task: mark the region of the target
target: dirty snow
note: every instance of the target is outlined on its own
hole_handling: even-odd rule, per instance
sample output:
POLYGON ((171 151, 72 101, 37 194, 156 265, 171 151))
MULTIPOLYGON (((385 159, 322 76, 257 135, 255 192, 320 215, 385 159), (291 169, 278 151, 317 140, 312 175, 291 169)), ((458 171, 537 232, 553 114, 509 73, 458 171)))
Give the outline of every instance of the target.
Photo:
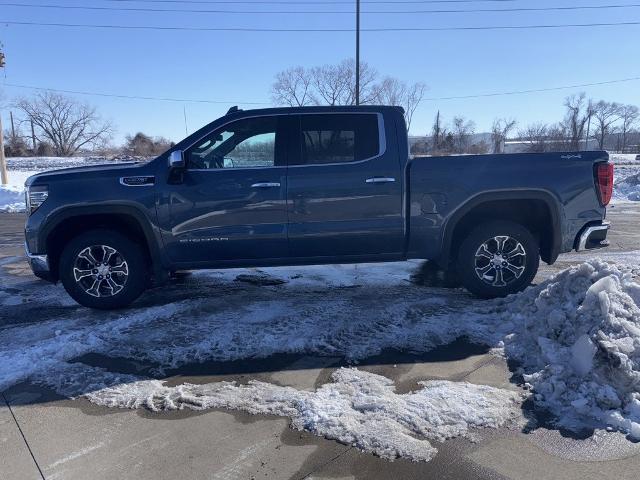
POLYGON ((640 201, 640 168, 635 168, 631 169, 629 168, 621 172, 616 177, 620 179, 614 182, 614 191, 613 198, 618 201, 640 201))
MULTIPOLYGON (((166 375, 179 366, 201 362, 261 358, 284 353, 339 357, 354 363, 390 349, 420 354, 464 336, 476 343, 488 345, 517 364, 537 406, 549 410, 558 425, 572 429, 610 427, 640 439, 640 286, 631 274, 634 266, 591 260, 560 273, 518 295, 495 301, 476 301, 463 291, 418 287, 407 281, 419 263, 275 268, 257 272, 261 279, 267 274, 286 283, 256 286, 234 281, 244 270, 200 272, 190 277, 184 294, 166 304, 120 312, 98 313, 60 304, 66 310, 65 319, 26 322, 0 327, 0 390, 27 379, 47 385, 66 396, 82 396, 103 405, 157 409, 225 407, 290 416, 296 428, 304 428, 385 456, 402 455, 424 459, 432 455, 430 441, 465 434, 467 429, 478 425, 473 410, 493 427, 512 418, 491 416, 496 403, 474 404, 477 388, 455 383, 425 383, 413 394, 395 395, 391 381, 354 370, 340 370, 333 382, 311 393, 257 382, 246 386, 223 383, 170 387, 148 377, 166 375), (90 352, 124 359, 146 367, 136 375, 110 372, 75 360, 90 352), (442 402, 430 417, 414 417, 413 402, 424 410, 438 391, 454 402, 460 396, 470 411, 455 403, 442 402), (348 414, 337 425, 324 423, 322 407, 330 396, 348 414), (381 425, 394 425, 383 444, 368 443, 381 425), (461 429, 462 417, 451 420, 453 414, 463 415, 468 426, 461 429), (372 402, 354 403, 366 398, 372 402)), ((487 390, 490 403, 513 399, 507 392, 487 390)), ((632 257, 620 257, 610 257, 622 263, 632 257)))
POLYGON ((470 428, 490 427, 495 428, 511 424, 520 417, 520 395, 511 391, 463 382, 437 381, 419 382, 421 389, 405 394, 395 394, 393 382, 385 377, 353 368, 340 368, 332 374, 333 383, 324 384, 313 393, 256 381, 241 386, 230 382, 220 382, 201 385, 187 384, 170 387, 159 381, 152 380, 120 385, 87 394, 87 398, 98 405, 125 408, 146 408, 154 411, 184 409, 202 410, 212 408, 227 408, 246 411, 252 414, 268 414, 290 417, 293 428, 312 432, 388 459, 402 457, 417 461, 429 461, 437 451, 430 442, 468 435, 470 428))
POLYGON ((514 326, 513 331, 505 337, 505 353, 507 357, 518 362, 526 383, 532 388, 536 405, 552 411, 559 425, 575 430, 603 424, 626 432, 636 439, 640 439, 640 285, 634 281, 629 268, 621 267, 598 260, 593 260, 563 271, 539 286, 504 301, 508 308, 504 315, 514 326))

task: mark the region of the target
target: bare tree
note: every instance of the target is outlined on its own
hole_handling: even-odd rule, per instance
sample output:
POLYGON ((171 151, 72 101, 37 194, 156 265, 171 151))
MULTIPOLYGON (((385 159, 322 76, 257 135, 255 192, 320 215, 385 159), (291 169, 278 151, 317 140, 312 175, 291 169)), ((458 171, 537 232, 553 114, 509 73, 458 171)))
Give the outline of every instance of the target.
POLYGON ((621 122, 620 130, 622 135, 622 152, 626 149, 628 137, 629 134, 633 129, 636 123, 640 117, 640 111, 638 107, 634 105, 623 105, 620 109, 620 114, 619 114, 621 122))
MULTIPOLYGON (((337 64, 329 64, 308 69, 300 66, 286 70, 277 74, 276 79, 272 87, 272 101, 278 105, 301 106, 312 104, 321 105, 354 105, 356 101, 355 86, 355 61, 351 59, 346 59, 337 64)), ((404 107, 407 129, 411 124, 412 118, 426 91, 426 85, 420 82, 409 85, 397 79, 390 77, 386 77, 378 83, 379 74, 375 69, 365 62, 361 62, 360 69, 360 104, 381 103, 387 105, 396 105, 404 107)))
POLYGON ((534 153, 541 153, 548 150, 549 142, 549 127, 543 123, 535 123, 529 125, 518 133, 520 138, 527 143, 527 151, 534 153))
POLYGON ((148 157, 160 155, 171 147, 171 142, 165 138, 161 137, 151 137, 141 132, 139 132, 132 136, 127 134, 125 146, 123 148, 123 153, 130 155, 137 156, 148 157))
MULTIPOLYGON (((354 105, 356 101, 355 86, 355 60, 347 59, 335 65, 327 65, 311 68, 312 83, 314 88, 313 101, 319 105, 354 105)), ((366 62, 360 62, 360 103, 365 104, 374 102, 377 95, 374 85, 379 73, 366 62)))
POLYGON ((503 153, 503 148, 504 142, 509 134, 515 127, 518 122, 514 119, 508 119, 505 118, 501 119, 496 119, 493 121, 491 135, 493 146, 493 153, 503 153))
POLYGON ((441 119, 440 112, 438 109, 432 128, 432 151, 438 151, 441 140, 444 135, 441 119))
POLYGON ((407 132, 410 128, 413 116, 423 97, 427 86, 421 82, 409 85, 393 77, 386 77, 374 87, 375 93, 375 102, 384 105, 402 106, 404 110, 407 132))
POLYGON ((473 121, 469 120, 462 116, 454 116, 452 123, 452 133, 454 141, 454 149, 456 153, 467 153, 470 147, 471 139, 475 132, 475 124, 473 121))
POLYGON ((569 138, 569 150, 580 150, 580 142, 584 135, 585 127, 593 115, 593 106, 591 101, 586 102, 586 96, 583 91, 582 93, 569 96, 565 98, 564 105, 566 109, 565 117, 562 123, 563 129, 566 131, 569 138))
POLYGON ((7 129, 4 131, 5 145, 5 153, 7 157, 23 157, 28 155, 29 151, 29 147, 21 131, 19 125, 16 129, 7 129))
POLYGON ((278 73, 275 81, 272 87, 272 99, 275 104, 284 104, 290 106, 303 106, 311 104, 313 100, 310 92, 312 76, 304 67, 297 66, 278 73))
POLYGON ((621 105, 615 102, 608 102, 601 100, 594 105, 593 115, 596 125, 596 129, 594 136, 598 144, 598 149, 603 149, 606 136, 611 133, 613 133, 613 125, 620 119, 621 109, 621 105))
POLYGON ((81 103, 70 97, 47 91, 41 93, 37 93, 33 99, 21 99, 15 104, 28 119, 32 120, 36 128, 36 136, 40 142, 50 143, 56 156, 71 156, 82 148, 102 144, 109 138, 112 132, 112 126, 107 122, 103 122, 98 115, 94 107, 81 103))
POLYGON ((332 106, 337 105, 348 105, 352 104, 351 81, 351 69, 349 65, 344 62, 337 65, 326 65, 312 68, 310 76, 315 91, 312 94, 313 102, 319 105, 324 104, 332 106))
POLYGON ((422 102, 427 88, 426 84, 422 82, 417 82, 407 87, 406 95, 403 106, 405 111, 405 116, 407 131, 409 131, 415 111, 422 102))
MULTIPOLYGON (((370 104, 376 102, 376 89, 375 84, 379 76, 378 71, 366 62, 360 62, 360 71, 359 100, 361 104, 370 104)), ((342 68, 349 72, 350 83, 349 84, 349 90, 350 94, 348 100, 345 104, 350 105, 354 105, 356 100, 355 87, 356 71, 354 58, 341 61, 342 68)))

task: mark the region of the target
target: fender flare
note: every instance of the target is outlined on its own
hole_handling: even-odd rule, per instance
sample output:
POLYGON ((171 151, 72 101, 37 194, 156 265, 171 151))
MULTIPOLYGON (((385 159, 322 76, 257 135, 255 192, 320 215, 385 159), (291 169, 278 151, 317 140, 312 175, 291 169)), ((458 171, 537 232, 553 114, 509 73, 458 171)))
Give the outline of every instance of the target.
POLYGON ((524 189, 522 190, 499 190, 480 193, 472 197, 448 215, 443 226, 441 238, 440 259, 441 265, 446 265, 450 256, 453 239, 453 232, 461 220, 474 208, 484 203, 495 201, 522 200, 534 200, 543 201, 549 210, 552 222, 552 239, 548 264, 556 262, 561 250, 562 241, 561 208, 558 200, 550 191, 539 189, 524 189))
POLYGON ((137 207, 131 205, 122 204, 118 205, 104 205, 76 206, 64 208, 58 211, 53 212, 40 229, 38 233, 38 245, 46 245, 47 240, 50 235, 61 223, 74 217, 84 216, 107 215, 112 215, 131 218, 139 225, 144 235, 146 245, 149 251, 153 271, 156 276, 168 267, 168 261, 163 253, 162 242, 162 238, 159 230, 151 221, 146 214, 137 207))

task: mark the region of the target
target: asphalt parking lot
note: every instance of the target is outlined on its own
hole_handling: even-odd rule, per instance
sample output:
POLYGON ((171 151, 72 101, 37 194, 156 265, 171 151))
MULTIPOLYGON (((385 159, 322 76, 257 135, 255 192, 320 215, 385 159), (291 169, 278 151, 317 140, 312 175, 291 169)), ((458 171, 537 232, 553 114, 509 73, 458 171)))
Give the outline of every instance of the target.
MULTIPOLYGON (((351 446, 291 428, 287 418, 222 409, 153 412, 143 409, 112 409, 99 406, 82 397, 70 399, 45 386, 23 380, 4 391, 0 411, 0 478, 5 479, 148 479, 169 478, 208 479, 428 479, 567 479, 636 478, 640 463, 640 444, 627 440, 622 434, 601 432, 596 435, 576 435, 550 427, 539 417, 534 428, 477 429, 472 439, 460 438, 434 444, 439 451, 430 462, 387 461, 351 446)), ((321 304, 344 302, 347 314, 373 317, 401 296, 413 302, 421 315, 461 311, 478 302, 463 291, 424 286, 406 281, 402 288, 358 288, 357 277, 327 287, 318 281, 298 288, 292 283, 284 287, 239 282, 226 277, 186 275, 165 288, 148 291, 133 308, 137 311, 183 303, 195 297, 206 300, 191 316, 195 329, 201 315, 289 295, 303 317, 317 313, 322 320, 321 304)), ((426 352, 414 353, 409 339, 381 352, 358 360, 357 368, 393 379, 397 393, 413 391, 419 381, 435 379, 462 381, 513 390, 520 389, 505 361, 480 346, 459 338, 426 352)), ((22 253, 22 214, 0 214, 0 290, 20 300, 2 307, 0 330, 10 328, 19 335, 24 329, 63 319, 91 322, 96 328, 114 314, 85 310, 68 301, 61 286, 51 286, 34 278, 29 271, 22 253)), ((172 385, 233 381, 244 384, 253 379, 312 392, 331 380, 331 374, 339 367, 353 364, 348 358, 298 349, 294 352, 261 357, 239 355, 228 361, 195 361, 152 375, 172 385)), ((640 205, 624 203, 609 210, 611 247, 602 255, 639 250, 640 205)), ((153 371, 152 365, 126 356, 108 356, 89 350, 80 351, 71 362, 122 374, 153 371)), ((536 281, 588 257, 584 254, 569 254, 554 266, 543 266, 536 281)), ((348 333, 350 348, 359 348, 358 331, 348 333)), ((536 417, 536 412, 523 411, 523 416, 536 417)), ((161 350, 167 346, 159 342, 153 347, 161 350)), ((364 276, 367 271, 349 270, 364 276)), ((236 341, 241 350, 242 335, 236 341)))

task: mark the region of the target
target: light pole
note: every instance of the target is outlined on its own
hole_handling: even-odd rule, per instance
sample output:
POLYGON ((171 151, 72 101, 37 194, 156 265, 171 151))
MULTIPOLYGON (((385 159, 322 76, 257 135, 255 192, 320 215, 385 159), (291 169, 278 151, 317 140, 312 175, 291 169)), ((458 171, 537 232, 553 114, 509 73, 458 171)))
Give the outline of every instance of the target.
POLYGON ((360 0, 356 0, 356 55, 355 64, 356 62, 355 71, 355 101, 356 105, 360 105, 360 0))
MULTIPOLYGON (((2 120, 0 115, 0 181, 2 185, 6 185, 8 182, 8 178, 7 174, 6 163, 4 153, 4 146, 2 124, 2 120)), ((4 53, 0 50, 0 68, 5 68, 5 58, 4 53)))

